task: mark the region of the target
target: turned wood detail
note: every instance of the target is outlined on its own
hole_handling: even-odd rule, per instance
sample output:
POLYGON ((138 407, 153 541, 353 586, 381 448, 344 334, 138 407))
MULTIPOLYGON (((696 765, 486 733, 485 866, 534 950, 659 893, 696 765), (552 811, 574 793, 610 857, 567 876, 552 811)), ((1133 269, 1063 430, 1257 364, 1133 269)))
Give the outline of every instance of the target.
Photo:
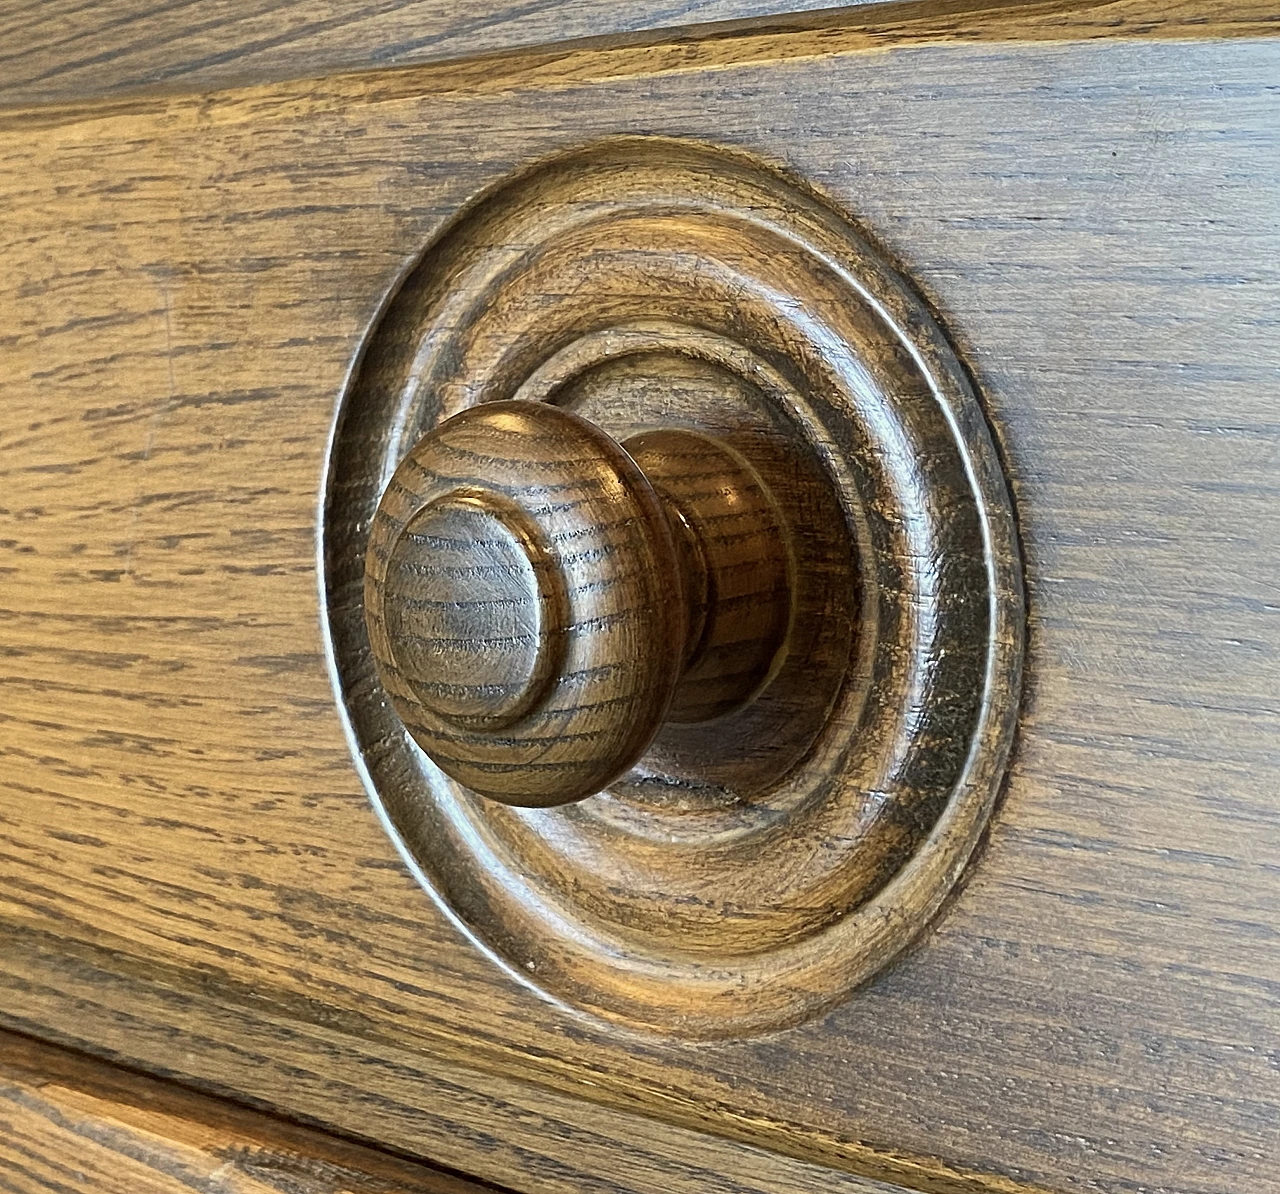
POLYGON ((796 1022, 844 997, 900 951, 937 911, 974 850, 996 799, 1013 730, 1024 636, 1020 568, 1008 490, 973 385, 922 300, 846 217, 745 157, 654 137, 603 143, 529 168, 467 206, 427 249, 372 328, 335 432, 326 510, 326 588, 337 679, 372 797, 421 881, 476 943, 523 981, 610 1021, 692 1037, 732 1037, 796 1022))
POLYGON ((399 465, 379 505, 368 547, 365 604, 370 642, 387 694, 415 739, 442 770, 476 792, 514 805, 551 806, 590 797, 624 774, 648 748, 666 718, 688 723, 712 720, 751 700, 775 670, 790 622, 789 554, 779 515, 760 478, 741 455, 710 437, 679 428, 642 433, 621 445, 587 420, 546 403, 506 400, 464 410, 422 438, 399 465))

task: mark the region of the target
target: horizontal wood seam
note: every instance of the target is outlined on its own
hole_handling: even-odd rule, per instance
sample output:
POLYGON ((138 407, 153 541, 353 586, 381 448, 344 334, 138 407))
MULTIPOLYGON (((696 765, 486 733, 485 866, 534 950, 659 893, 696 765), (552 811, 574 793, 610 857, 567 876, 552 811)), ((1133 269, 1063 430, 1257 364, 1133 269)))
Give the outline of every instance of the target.
MULTIPOLYGON (((111 989, 120 987, 130 1007, 158 999, 167 1004, 177 1003, 190 1024, 231 1023, 257 1066, 288 1067, 288 1059, 271 1055, 273 1043, 261 1029, 267 1021, 278 1034, 325 1038, 334 1054, 365 1046, 392 1063, 424 1072, 424 1084, 444 1076, 434 1068, 448 1069, 448 1085, 482 1092, 487 1086, 481 1072, 532 1091, 542 1089, 592 1105, 596 1104, 641 1123, 665 1122, 702 1137, 729 1142, 859 1178, 928 1194, 1047 1194, 1042 1189, 996 1176, 958 1171, 937 1160, 897 1155, 857 1141, 822 1140, 800 1125, 745 1118, 727 1106, 716 1107, 713 1123, 704 1109, 671 1102, 660 1121, 643 1107, 628 1103, 625 1092, 602 1084, 569 1089, 528 1076, 512 1078, 509 1058, 486 1058, 473 1040, 465 1058, 459 1058, 450 1040, 434 1036, 406 1041, 402 1025, 395 1033, 379 1032, 376 1020, 355 1024, 351 1012, 336 1026, 332 1009, 323 1009, 310 1019, 295 995, 261 986, 245 990, 223 975, 214 994, 201 974, 69 936, 74 927, 66 922, 58 935, 7 920, 0 938, 0 1027, 70 1049, 104 1055, 112 1064, 190 1085, 193 1089, 332 1132, 336 1126, 314 1115, 257 1098, 245 1090, 196 1073, 207 1051, 187 1049, 187 1062, 197 1061, 181 1072, 165 1068, 160 1056, 144 1057, 107 1050, 100 1039, 82 1039, 51 1024, 33 1021, 11 1011, 21 990, 31 994, 29 977, 41 973, 40 956, 59 953, 65 973, 79 971, 85 987, 111 1002, 111 989)), ((75 1006, 74 1017, 92 1022, 109 1017, 85 1006, 84 994, 44 989, 34 993, 41 1007, 75 1006)), ((369 1146, 440 1166, 440 1158, 369 1138, 369 1146)))
POLYGON ((890 3, 771 21, 766 29, 756 20, 685 31, 574 41, 421 64, 355 71, 194 93, 150 89, 118 97, 7 106, 0 102, 0 131, 58 126, 163 110, 174 115, 198 111, 201 119, 217 124, 264 118, 268 109, 320 113, 360 103, 390 101, 413 94, 460 101, 541 85, 556 90, 628 78, 715 71, 767 61, 793 61, 951 43, 1066 42, 1104 39, 1197 40, 1273 37, 1280 35, 1280 15, 1259 0, 1222 0, 1214 6, 1191 0, 1057 0, 1028 4, 942 0, 938 3, 890 3))
MULTIPOLYGON (((501 1194, 509 1188, 477 1183, 465 1175, 406 1161, 385 1150, 326 1130, 322 1136, 314 1128, 228 1100, 215 1100, 188 1087, 23 1034, 0 1030, 0 1102, 26 1111, 37 1126, 32 1146, 47 1166, 65 1160, 71 1180, 85 1180, 79 1166, 89 1158, 58 1152, 73 1140, 103 1151, 97 1163, 120 1164, 126 1171, 134 1166, 200 1191, 208 1187, 208 1179, 193 1162, 222 1162, 217 1172, 229 1170, 249 1177, 253 1190, 268 1188, 254 1178, 265 1175, 272 1188, 293 1189, 317 1191, 331 1179, 334 1190, 431 1191, 441 1194, 501 1194)), ((11 1157, 0 1156, 0 1182, 11 1157)))

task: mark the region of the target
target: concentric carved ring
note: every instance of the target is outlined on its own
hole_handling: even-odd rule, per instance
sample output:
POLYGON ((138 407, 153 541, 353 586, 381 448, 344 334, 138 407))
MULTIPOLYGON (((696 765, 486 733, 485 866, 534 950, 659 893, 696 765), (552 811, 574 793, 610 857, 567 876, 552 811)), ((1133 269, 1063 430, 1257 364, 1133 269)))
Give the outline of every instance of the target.
MULTIPOLYGON (((374 327, 338 419, 326 496, 325 583, 339 691, 373 792, 417 874, 449 915, 513 974, 566 1003, 628 1025, 692 1036, 729 1036, 791 1024, 847 996, 927 925, 966 864, 994 804, 1012 735, 1024 638, 1020 565, 1008 492, 979 402, 945 337, 912 289, 842 215, 817 198, 742 157, 668 140, 628 138, 562 156, 519 175, 462 211, 425 252, 374 327), (741 584, 786 593, 784 622, 734 628, 734 601, 717 606, 718 646, 697 661, 688 655, 692 625, 712 607, 677 603, 659 586, 638 601, 665 658, 684 650, 686 678, 702 666, 698 686, 671 688, 671 668, 630 694, 646 725, 659 704, 665 719, 649 744, 609 739, 611 761, 636 764, 603 791, 568 807, 512 807, 482 797, 526 724, 572 712, 559 698, 573 581, 548 566, 547 525, 488 483, 469 491, 465 468, 429 434, 463 411, 509 401, 547 403, 587 420, 582 445, 646 501, 631 466, 657 491, 732 536, 762 535, 758 566, 741 571, 741 584), (459 639, 453 557, 479 543, 518 590, 519 635, 486 621, 502 650, 440 660, 428 647, 459 639), (736 530, 727 510, 709 510, 718 486, 688 479, 679 436, 704 436, 749 470, 768 499, 736 530), (458 769, 448 747, 497 751, 478 772, 458 769), (788 547, 785 562, 771 555, 773 517, 788 547), (609 441, 626 443, 625 461, 609 455, 609 441)), ((540 418, 512 431, 511 459, 537 458, 540 418)), ((660 577, 681 547, 658 534, 649 551, 660 577)), ((522 803, 555 804, 570 790, 550 779, 522 803)), ((486 601, 484 583, 468 581, 465 601, 486 601)))

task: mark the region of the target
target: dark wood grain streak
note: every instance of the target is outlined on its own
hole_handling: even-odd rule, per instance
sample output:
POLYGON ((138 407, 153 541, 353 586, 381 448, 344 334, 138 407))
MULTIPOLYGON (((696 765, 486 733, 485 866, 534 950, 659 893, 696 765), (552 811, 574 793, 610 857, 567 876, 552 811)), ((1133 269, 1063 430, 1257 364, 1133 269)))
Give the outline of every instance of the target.
POLYGON ((46 102, 156 86, 206 89, 248 81, 294 78, 342 70, 392 66, 482 54, 518 47, 664 30, 664 34, 693 33, 701 26, 839 7, 830 0, 554 0, 537 4, 519 0, 483 0, 462 5, 430 0, 370 0, 355 6, 324 0, 230 0, 210 10, 188 0, 54 0, 36 5, 20 0, 5 0, 0 10, 0 104, 46 102))
MULTIPOLYGON (((612 1107, 601 1135, 623 1131, 620 1108, 832 1164, 944 1189, 958 1171, 1001 1183, 1203 1194, 1279 1190, 1274 1046, 1280 1034, 1280 824, 1277 422, 1277 43, 1260 11, 1173 9, 1133 4, 916 35, 907 31, 583 54, 490 70, 453 66, 183 100, 8 116, 0 129, 3 399, 0 414, 3 676, 0 680, 2 1017, 365 1134, 380 1133, 368 1097, 411 1105, 412 1064, 524 1076, 569 1124, 574 1095, 612 1107), (352 358, 383 297, 458 204, 532 157, 624 131, 713 139, 761 154, 828 193, 901 260, 960 341, 1001 439, 1021 512, 1032 611, 1029 688, 1011 780, 985 850, 943 922, 892 970, 820 1021, 754 1043, 690 1046, 607 1034, 538 999, 468 948, 407 875, 367 805, 336 716, 319 626, 314 527, 328 432, 352 358)), ((521 1158, 474 1139, 454 1142, 438 1123, 403 1133, 402 1146, 502 1181, 521 1158)), ((473 1126, 482 1115, 461 1086, 449 1094, 473 1126)))
POLYGON ((0 1033, 0 1188, 15 1194, 177 1194, 194 1189, 208 1194, 470 1194, 496 1190, 207 1097, 10 1033, 0 1033))

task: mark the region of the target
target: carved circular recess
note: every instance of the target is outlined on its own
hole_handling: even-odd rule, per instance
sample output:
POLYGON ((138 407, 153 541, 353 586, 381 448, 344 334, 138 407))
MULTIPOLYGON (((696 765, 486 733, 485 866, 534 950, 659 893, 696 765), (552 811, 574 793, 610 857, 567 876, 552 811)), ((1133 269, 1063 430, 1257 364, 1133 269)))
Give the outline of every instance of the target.
MULTIPOLYGON (((324 521, 325 591, 337 686, 373 799, 414 872, 460 928, 514 974, 562 1003, 624 1025, 692 1037, 727 1037, 785 1027, 835 1004, 894 957, 927 924, 959 877, 989 817, 1004 771, 1019 695, 1025 617, 1011 500, 979 401, 944 334, 911 287, 847 219, 823 201, 744 157, 665 138, 607 141, 537 165, 470 204, 431 244, 377 320, 344 399, 332 445, 324 521), (547 574, 537 531, 499 501, 450 490, 436 505, 429 470, 416 473, 399 508, 395 479, 427 432, 468 408, 511 399, 555 404, 618 440, 658 492, 753 558, 752 567, 722 572, 726 590, 709 649, 657 698, 668 711, 661 729, 630 772, 598 794, 564 807, 514 807, 485 798, 438 767, 398 712, 412 695, 434 732, 475 734, 547 707, 565 642, 543 630, 455 675, 442 673, 413 643, 455 631, 446 623, 384 625, 364 601, 371 526, 383 496, 398 512, 374 550, 380 586, 407 569, 449 604, 448 552, 483 541, 518 585, 526 626, 560 627, 574 584, 547 574), (744 509, 717 508, 715 474, 749 475, 744 509), (701 452, 706 485, 684 471, 685 435, 713 440, 722 456, 701 452), (394 667, 375 667, 372 634, 394 667)), ((671 615, 669 541, 649 613, 658 639, 682 642, 699 613, 671 615)), ((510 453, 537 456, 533 439, 514 435, 510 453)), ((699 538, 714 573, 717 539, 699 538)), ((582 451, 609 453, 587 434, 582 451)))

